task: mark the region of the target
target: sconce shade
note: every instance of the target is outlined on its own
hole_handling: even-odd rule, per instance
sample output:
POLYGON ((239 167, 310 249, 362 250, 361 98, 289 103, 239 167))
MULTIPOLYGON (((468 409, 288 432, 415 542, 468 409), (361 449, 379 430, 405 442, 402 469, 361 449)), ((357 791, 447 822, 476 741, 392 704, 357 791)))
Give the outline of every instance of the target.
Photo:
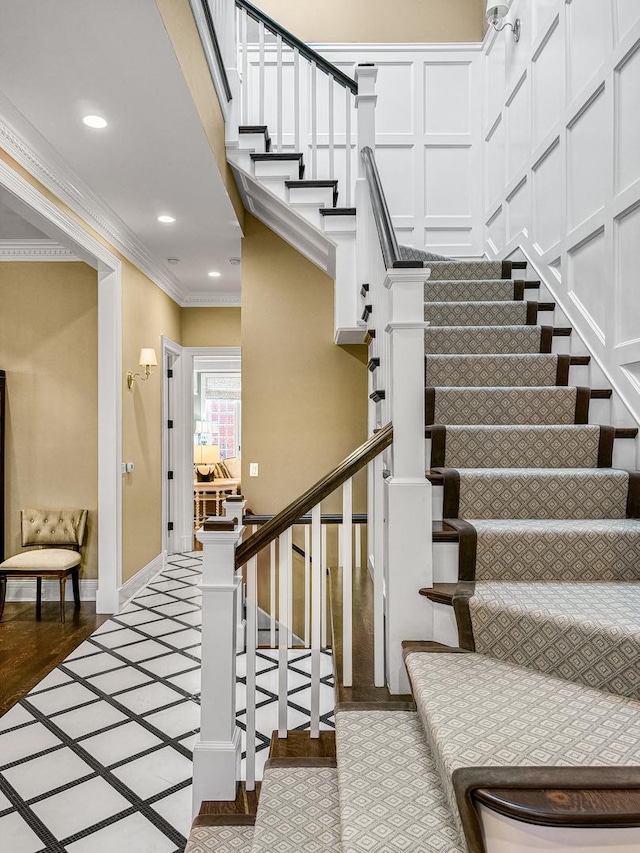
POLYGON ((139 365, 142 366, 157 366, 157 360, 156 356, 155 349, 151 348, 143 348, 140 350, 139 365))
POLYGON ((199 445, 194 448, 194 461, 196 465, 211 465, 220 462, 220 447, 215 445, 199 445))
POLYGON ((491 24, 496 24, 507 16, 509 12, 509 5, 502 3, 497 3, 492 0, 488 0, 486 10, 486 19, 491 24))

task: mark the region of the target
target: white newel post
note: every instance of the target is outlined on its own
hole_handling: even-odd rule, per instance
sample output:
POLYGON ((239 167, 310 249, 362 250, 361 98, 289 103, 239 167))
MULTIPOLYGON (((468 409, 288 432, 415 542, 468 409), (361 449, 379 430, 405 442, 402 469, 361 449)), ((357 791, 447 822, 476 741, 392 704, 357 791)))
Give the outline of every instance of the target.
MULTIPOLYGON (((241 568, 236 571, 236 580, 239 585, 239 595, 237 596, 236 609, 237 616, 236 621, 236 653, 243 653, 246 649, 246 633, 245 602, 246 597, 243 574, 243 569, 241 568)), ((236 518, 242 521, 246 502, 242 495, 230 495, 222 502, 225 518, 236 518)))
POLYGON ((385 330, 390 339, 390 386, 388 390, 394 431, 392 476, 386 480, 386 623, 387 677, 390 693, 409 693, 409 684, 402 658, 401 641, 408 639, 426 639, 432 636, 428 608, 417 590, 432 584, 432 532, 431 485, 425 476, 425 426, 424 330, 428 324, 424 320, 424 283, 430 271, 422 269, 388 269, 385 286, 391 292, 390 321, 385 330))
POLYGON ((354 286, 357 295, 362 284, 370 280, 370 258, 372 254, 372 242, 376 237, 375 227, 370 210, 369 193, 363 162, 360 153, 364 147, 370 147, 374 152, 376 142, 375 115, 377 98, 375 87, 378 70, 374 65, 357 65, 355 74, 358 90, 355 100, 357 112, 357 175, 355 187, 356 222, 356 263, 357 279, 354 286))
POLYGON ((201 726, 199 738, 194 747, 193 814, 197 813, 203 800, 235 800, 240 767, 240 732, 236 725, 236 640, 237 598, 241 594, 235 566, 235 550, 243 531, 241 517, 209 519, 195 535, 203 547, 202 590, 202 663, 201 726))
POLYGON ((224 14, 222 24, 223 31, 218 34, 221 49, 231 92, 232 98, 227 105, 227 114, 225 122, 225 142, 227 147, 237 148, 239 144, 239 127, 241 123, 241 79, 238 67, 238 39, 235 0, 224 0, 224 14))

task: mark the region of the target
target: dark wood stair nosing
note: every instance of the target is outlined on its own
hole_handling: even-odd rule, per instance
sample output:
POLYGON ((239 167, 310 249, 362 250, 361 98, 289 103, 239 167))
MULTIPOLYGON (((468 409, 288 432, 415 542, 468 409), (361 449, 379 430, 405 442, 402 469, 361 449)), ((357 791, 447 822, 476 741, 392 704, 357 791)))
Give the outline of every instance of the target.
POLYGON ((333 208, 321 208, 319 213, 323 216, 356 216, 356 207, 335 207, 333 208))
MULTIPOLYGON (((640 431, 638 427, 614 427, 615 431, 615 438, 620 439, 635 439, 640 431)), ((431 438, 431 430, 433 425, 427 425, 425 428, 425 438, 431 438)), ((477 426, 483 426, 482 424, 477 426)))
POLYGON ((239 127, 239 134, 252 134, 256 135, 260 134, 264 136, 265 142, 265 153, 269 153, 271 150, 271 139, 269 134, 267 125, 243 125, 239 127))
POLYGON ((598 389, 591 389, 590 392, 591 399, 611 399, 613 393, 612 389, 608 388, 602 388, 598 389))
POLYGON ((542 282, 538 281, 532 280, 530 281, 525 281, 524 284, 524 288, 527 289, 536 289, 540 288, 542 282))

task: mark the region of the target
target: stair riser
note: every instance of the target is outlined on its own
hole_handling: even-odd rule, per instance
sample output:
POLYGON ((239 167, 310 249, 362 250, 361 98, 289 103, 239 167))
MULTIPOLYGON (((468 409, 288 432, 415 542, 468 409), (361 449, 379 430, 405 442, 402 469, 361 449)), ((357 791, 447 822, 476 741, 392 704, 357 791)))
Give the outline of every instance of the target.
POLYGON ((544 333, 538 326, 520 326, 516 327, 477 328, 463 327, 455 329, 435 327, 425 330, 425 354, 488 354, 529 354, 549 352, 555 343, 550 332, 544 333))
POLYGON ((334 197, 333 190, 329 188, 317 187, 305 187, 303 188, 287 188, 288 197, 288 201, 292 203, 309 204, 313 203, 325 207, 334 207, 334 197))
POLYGON ((265 136, 261 133, 259 134, 239 134, 239 148, 242 150, 246 150, 257 153, 266 153, 265 136))
POLYGON ((524 283, 501 279, 490 280, 460 281, 434 281, 430 278, 424 285, 424 302, 504 301, 523 300, 524 296, 524 283))
POLYGON ((426 302, 424 308, 424 319, 429 322, 432 327, 465 326, 500 326, 535 325, 537 321, 537 310, 536 303, 510 302, 426 302))
POLYGON ((509 262, 475 261, 459 261, 447 262, 433 261, 428 263, 431 270, 430 281, 455 279, 454 280, 485 280, 508 279, 512 276, 509 262))
POLYGON ((425 395, 425 414, 426 424, 477 425, 485 424, 508 425, 528 425, 588 423, 589 389, 582 389, 560 388, 539 389, 535 388, 512 389, 461 389, 427 388, 425 395))
POLYGON ((259 160, 253 162, 255 177, 259 179, 264 177, 269 178, 280 178, 283 180, 295 180, 299 179, 299 162, 296 160, 283 160, 265 161, 259 160))
POLYGON ((567 356, 560 359, 555 355, 535 354, 531 356, 516 357, 512 356, 496 357, 469 356, 465 357, 426 357, 426 386, 469 387, 504 387, 551 386, 572 384, 569 380, 570 374, 567 356))

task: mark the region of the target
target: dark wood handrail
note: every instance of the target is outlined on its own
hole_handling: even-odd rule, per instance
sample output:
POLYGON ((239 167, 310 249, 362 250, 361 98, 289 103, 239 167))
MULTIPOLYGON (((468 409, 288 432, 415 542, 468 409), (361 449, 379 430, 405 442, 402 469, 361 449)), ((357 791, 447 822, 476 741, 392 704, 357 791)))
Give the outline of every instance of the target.
POLYGON ((315 63, 318 68, 331 77, 338 83, 348 89, 354 94, 358 94, 358 83, 351 78, 279 24, 247 0, 235 0, 236 6, 245 11, 256 21, 263 24, 270 32, 281 37, 283 42, 290 47, 299 51, 300 55, 309 61, 315 63))
POLYGON ((398 244, 376 163, 374 153, 369 146, 364 146, 361 151, 375 221, 381 248, 386 269, 401 268, 421 268, 423 265, 421 261, 401 261, 398 244))
POLYGON ((296 523, 336 489, 355 474, 393 442, 393 426, 389 423, 352 453, 329 473, 281 511, 238 547, 236 551, 235 564, 238 569, 291 526, 296 523))
MULTIPOLYGON (((274 515, 255 515, 247 512, 243 519, 243 526, 250 526, 252 525, 259 526, 263 525, 274 518, 274 515)), ((343 520, 342 514, 327 514, 323 513, 321 516, 321 523, 327 525, 335 525, 342 524, 343 520)), ((367 524, 367 513, 352 513, 352 524, 367 524)), ((296 521, 296 524, 303 525, 308 525, 312 523, 312 518, 310 514, 305 514, 296 521)))
POLYGON ((208 32, 212 45, 216 61, 222 82, 227 102, 232 101, 232 93, 220 47, 210 9, 207 0, 201 0, 201 6, 207 27, 208 32))

